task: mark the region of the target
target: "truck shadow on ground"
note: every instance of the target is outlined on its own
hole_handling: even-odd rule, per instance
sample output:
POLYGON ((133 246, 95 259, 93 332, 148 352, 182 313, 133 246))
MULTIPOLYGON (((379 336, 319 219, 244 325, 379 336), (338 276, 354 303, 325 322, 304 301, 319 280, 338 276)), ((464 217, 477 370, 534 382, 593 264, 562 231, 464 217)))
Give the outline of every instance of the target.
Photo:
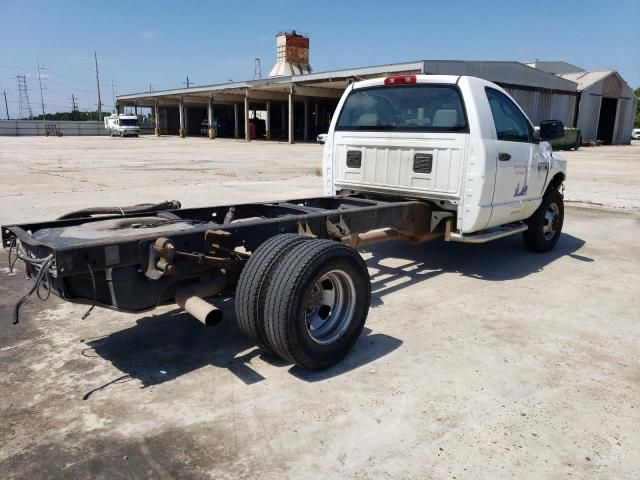
POLYGON ((539 272, 559 258, 567 256, 582 262, 592 262, 593 259, 576 254, 586 242, 569 234, 562 234, 554 250, 546 253, 536 253, 526 250, 519 235, 484 244, 463 244, 436 240, 427 244, 413 245, 400 242, 387 242, 361 249, 367 258, 367 264, 370 271, 372 287, 372 307, 384 304, 383 298, 391 293, 446 273, 454 273, 487 281, 504 281, 522 278, 539 272))
POLYGON ((386 355, 403 344, 400 340, 365 328, 348 358, 339 364, 316 375, 305 372, 274 356, 261 352, 251 340, 242 335, 235 321, 232 300, 219 304, 225 314, 225 320, 217 326, 208 328, 184 312, 178 309, 159 315, 151 315, 138 319, 132 327, 112 333, 104 337, 82 340, 88 347, 82 352, 86 357, 101 356, 124 374, 85 393, 84 399, 88 399, 97 392, 113 385, 131 380, 138 380, 143 387, 158 385, 207 366, 226 368, 248 386, 266 379, 257 370, 262 369, 251 364, 257 357, 275 367, 288 369, 296 377, 306 381, 317 381, 339 375, 362 366, 386 355))
MULTIPOLYGON (((288 368, 289 373, 302 380, 310 382, 322 381, 361 367, 385 356, 398 348, 403 341, 381 333, 374 333, 366 328, 349 355, 337 365, 321 372, 308 372, 258 350, 253 342, 242 335, 236 324, 232 298, 216 303, 223 311, 225 320, 219 326, 207 328, 187 314, 178 309, 159 315, 148 315, 137 320, 136 325, 100 338, 86 340, 85 356, 97 355, 112 363, 123 375, 86 393, 85 398, 106 387, 132 379, 138 380, 144 387, 160 384, 207 366, 226 368, 248 386, 266 379, 258 372, 260 366, 251 362, 257 357, 275 367, 288 368)), ((484 245, 467 245, 439 242, 414 246, 396 242, 381 244, 365 249, 372 280, 372 306, 382 306, 384 297, 396 291, 425 281, 445 273, 455 273, 488 281, 506 281, 537 273, 560 257, 569 256, 577 261, 590 262, 594 260, 575 254, 586 242, 564 233, 553 252, 542 254, 531 253, 525 250, 519 238, 508 238, 484 245)))

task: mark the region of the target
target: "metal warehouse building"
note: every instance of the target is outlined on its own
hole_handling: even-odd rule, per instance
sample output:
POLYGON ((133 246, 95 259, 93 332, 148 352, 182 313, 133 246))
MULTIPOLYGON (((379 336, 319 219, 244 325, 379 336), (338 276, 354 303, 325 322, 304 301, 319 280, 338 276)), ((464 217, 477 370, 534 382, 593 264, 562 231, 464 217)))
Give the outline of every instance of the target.
POLYGON ((487 79, 500 85, 513 96, 527 113, 534 124, 546 119, 559 119, 567 126, 581 127, 583 139, 597 139, 599 134, 606 143, 628 143, 633 125, 635 98, 632 91, 616 72, 585 72, 565 62, 542 62, 528 64, 512 61, 458 61, 424 60, 386 65, 313 73, 309 64, 309 38, 294 31, 277 34, 277 59, 269 78, 117 96, 117 105, 119 113, 124 107, 146 107, 154 110, 156 134, 200 135, 203 127, 214 126, 217 136, 251 140, 255 138, 275 139, 287 141, 308 140, 327 131, 334 111, 345 88, 353 81, 390 75, 415 73, 434 74, 469 75, 487 79), (550 64, 567 66, 554 71, 550 64))
POLYGON ((601 71, 587 71, 577 66, 564 62, 535 62, 528 65, 576 83, 578 93, 574 126, 580 129, 583 139, 600 140, 605 143, 622 144, 629 143, 635 115, 637 100, 633 90, 616 71, 611 70, 601 71))

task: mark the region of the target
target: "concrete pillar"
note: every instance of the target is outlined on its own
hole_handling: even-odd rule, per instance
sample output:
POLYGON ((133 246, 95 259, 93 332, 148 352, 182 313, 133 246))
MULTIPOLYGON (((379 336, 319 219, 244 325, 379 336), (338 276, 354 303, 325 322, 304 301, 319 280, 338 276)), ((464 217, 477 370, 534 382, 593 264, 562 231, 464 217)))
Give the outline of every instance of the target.
POLYGON ((179 108, 179 120, 180 124, 179 129, 179 135, 182 139, 186 137, 185 118, 185 111, 183 99, 184 98, 180 97, 179 105, 178 110, 179 108))
POLYGON ((281 107, 281 130, 283 137, 286 130, 286 108, 284 102, 281 107))
POLYGON ((235 129, 234 134, 235 139, 239 139, 239 119, 238 104, 234 102, 234 125, 235 129))
POLYGON ((213 98, 214 97, 210 96, 208 104, 208 136, 211 140, 216 138, 216 132, 213 124, 214 120, 213 109, 213 98))
POLYGON ((244 102, 244 122, 245 134, 245 138, 246 142, 251 140, 250 136, 249 123, 249 100, 247 92, 245 95, 244 102))
POLYGON ((116 106, 116 108, 117 114, 121 114, 123 110, 123 106, 117 103, 116 106))
POLYGON ((160 129, 159 108, 159 104, 158 99, 155 99, 154 108, 155 131, 155 135, 160 137, 160 129))
POLYGON ((304 129, 304 141, 308 141, 308 136, 309 138, 308 131, 308 98, 305 97, 304 102, 304 123, 303 121, 304 129))
POLYGON ((293 86, 291 86, 288 99, 288 143, 293 144, 294 142, 294 105, 293 86))
POLYGON ((319 132, 320 133, 318 130, 319 126, 319 107, 317 101, 315 102, 314 111, 314 124, 316 136, 319 132))
POLYGON ((267 100, 266 105, 266 120, 265 124, 266 130, 265 135, 267 140, 271 140, 271 102, 267 100))

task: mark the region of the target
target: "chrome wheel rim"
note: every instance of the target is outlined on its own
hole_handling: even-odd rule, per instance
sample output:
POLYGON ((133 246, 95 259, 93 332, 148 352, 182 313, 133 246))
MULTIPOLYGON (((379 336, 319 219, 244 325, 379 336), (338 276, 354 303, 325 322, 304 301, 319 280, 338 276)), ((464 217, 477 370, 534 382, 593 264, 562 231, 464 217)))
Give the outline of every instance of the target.
POLYGON ((324 274, 315 282, 308 295, 305 310, 305 320, 307 332, 313 341, 320 344, 328 344, 333 342, 343 335, 351 323, 354 313, 356 296, 354 283, 348 274, 341 270, 333 270, 324 274))
POLYGON ((544 216, 543 233, 545 240, 551 240, 556 234, 559 230, 560 226, 560 214, 558 205, 555 203, 551 203, 548 207, 546 211, 544 216))

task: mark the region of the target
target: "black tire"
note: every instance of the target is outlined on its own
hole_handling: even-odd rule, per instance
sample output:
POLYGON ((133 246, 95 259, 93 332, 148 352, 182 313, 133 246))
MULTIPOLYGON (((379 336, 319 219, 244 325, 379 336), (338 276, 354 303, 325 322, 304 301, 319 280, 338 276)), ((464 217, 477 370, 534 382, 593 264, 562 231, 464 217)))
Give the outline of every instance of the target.
POLYGON ((370 280, 366 265, 362 258, 353 248, 334 241, 314 239, 298 244, 291 249, 274 270, 265 301, 265 318, 269 343, 278 355, 304 369, 318 370, 330 367, 346 356, 360 335, 366 320, 370 303, 370 280), (330 294, 333 289, 334 302, 323 303, 325 292, 330 294), (312 321, 317 321, 323 326, 315 329, 311 326, 312 321), (311 304, 316 304, 313 309, 307 310, 311 304))
POLYGON ((273 348, 269 345, 264 320, 264 299, 266 295, 267 286, 270 280, 274 268, 294 245, 307 240, 307 238, 296 234, 281 234, 273 237, 264 242, 254 251, 241 272, 236 289, 235 300, 235 306, 237 322, 242 332, 256 341, 258 347, 265 351, 273 352, 273 348))
POLYGON ((528 228, 523 234, 523 238, 525 245, 529 250, 542 253, 552 250, 555 246, 561 234, 564 218, 564 210, 563 195, 556 188, 551 188, 544 196, 541 204, 533 215, 527 220, 528 228))

